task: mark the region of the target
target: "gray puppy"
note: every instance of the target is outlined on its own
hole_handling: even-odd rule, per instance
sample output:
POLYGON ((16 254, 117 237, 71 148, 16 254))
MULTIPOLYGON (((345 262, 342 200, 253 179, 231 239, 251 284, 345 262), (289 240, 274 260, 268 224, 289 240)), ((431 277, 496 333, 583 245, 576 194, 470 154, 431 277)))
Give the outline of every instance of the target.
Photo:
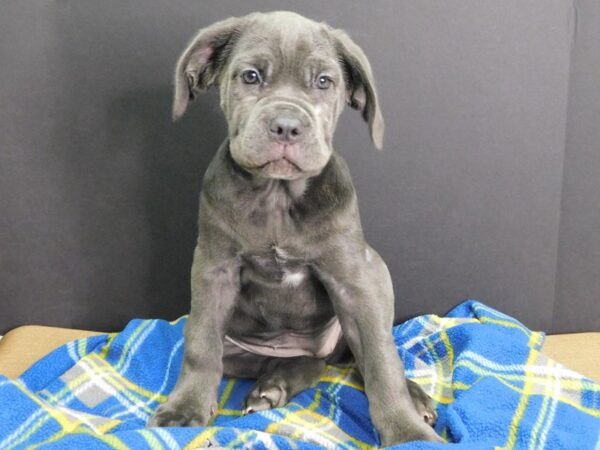
POLYGON ((245 401, 246 413, 281 406, 317 380, 327 362, 339 361, 347 344, 364 379, 372 419, 384 445, 413 440, 442 441, 431 427, 436 418, 433 402, 417 384, 407 380, 391 334, 394 303, 391 279, 385 263, 364 239, 355 192, 346 163, 332 147, 332 136, 345 103, 362 112, 376 147, 381 149, 384 127, 370 65, 362 50, 344 32, 286 11, 226 19, 198 32, 178 61, 175 77, 174 119, 181 117, 192 99, 212 85, 219 86, 221 107, 228 123, 229 135, 207 169, 200 198, 199 234, 191 274, 192 307, 185 330, 185 352, 181 375, 171 395, 150 420, 149 426, 204 426, 215 411, 218 385, 223 375, 259 378, 245 401))

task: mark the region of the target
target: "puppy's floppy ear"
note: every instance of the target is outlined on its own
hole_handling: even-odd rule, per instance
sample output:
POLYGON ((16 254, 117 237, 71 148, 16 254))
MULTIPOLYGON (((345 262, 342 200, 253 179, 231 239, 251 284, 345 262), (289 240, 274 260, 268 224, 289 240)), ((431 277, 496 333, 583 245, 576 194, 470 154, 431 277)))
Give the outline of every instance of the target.
POLYGON ((383 146, 384 122, 380 108, 373 76, 370 64, 366 56, 362 50, 344 31, 335 29, 331 31, 340 61, 346 78, 347 98, 347 103, 353 108, 361 111, 363 118, 368 122, 371 138, 376 148, 381 150, 383 146))
POLYGON ((202 92, 217 82, 222 69, 226 62, 234 45, 241 33, 245 22, 244 18, 232 17, 200 30, 191 41, 180 57, 176 66, 175 77, 175 91, 173 107, 173 120, 180 118, 185 112, 189 102, 202 92))

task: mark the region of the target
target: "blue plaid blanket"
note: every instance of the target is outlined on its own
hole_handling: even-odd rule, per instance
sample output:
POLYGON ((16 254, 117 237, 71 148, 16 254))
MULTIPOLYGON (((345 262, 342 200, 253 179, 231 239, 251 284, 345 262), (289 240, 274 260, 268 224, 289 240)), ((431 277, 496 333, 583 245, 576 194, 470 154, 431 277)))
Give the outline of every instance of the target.
MULTIPOLYGON (((378 445, 378 438, 369 417, 367 400, 360 379, 352 366, 328 366, 317 384, 293 398, 287 407, 241 416, 242 400, 252 384, 252 380, 224 379, 220 386, 218 412, 209 427, 145 429, 147 419, 173 388, 181 366, 183 343, 182 332, 185 321, 184 317, 172 323, 160 320, 134 320, 121 332, 74 341, 47 355, 16 381, 0 376, 0 448, 101 448, 170 449, 207 447, 300 449, 321 448, 370 448, 378 445)), ((600 385, 556 363, 539 352, 544 333, 530 331, 519 322, 476 301, 466 301, 443 318, 432 315, 418 317, 394 328, 394 336, 408 376, 421 385, 436 400, 439 416, 436 430, 457 449, 600 449, 600 385)), ((405 449, 444 448, 444 444, 413 442, 397 447, 405 449)))

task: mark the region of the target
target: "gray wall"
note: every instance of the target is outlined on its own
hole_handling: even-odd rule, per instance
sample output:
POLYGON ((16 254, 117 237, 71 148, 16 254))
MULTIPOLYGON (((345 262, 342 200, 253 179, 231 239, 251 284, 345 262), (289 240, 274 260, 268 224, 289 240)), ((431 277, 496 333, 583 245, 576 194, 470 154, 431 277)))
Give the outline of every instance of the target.
POLYGON ((577 2, 576 36, 575 45, 572 51, 569 90, 561 217, 560 222, 558 264, 553 322, 558 330, 575 330, 579 329, 600 330, 600 2, 596 0, 582 0, 577 2))
POLYGON ((188 310, 189 272, 196 233, 197 196, 203 172, 226 131, 214 91, 199 99, 181 122, 170 123, 171 81, 175 59, 196 29, 231 15, 241 15, 256 10, 291 9, 347 30, 369 55, 379 83, 387 129, 385 152, 376 153, 358 114, 349 110, 343 115, 335 141, 353 171, 367 237, 387 262, 394 278, 398 319, 424 312, 443 313, 466 297, 477 298, 518 318, 530 327, 554 332, 600 330, 600 126, 600 7, 597 1, 537 0, 381 1, 143 1, 2 1, 0 8, 0 333, 21 324, 35 323, 105 330, 121 328, 131 317, 177 317, 188 310))

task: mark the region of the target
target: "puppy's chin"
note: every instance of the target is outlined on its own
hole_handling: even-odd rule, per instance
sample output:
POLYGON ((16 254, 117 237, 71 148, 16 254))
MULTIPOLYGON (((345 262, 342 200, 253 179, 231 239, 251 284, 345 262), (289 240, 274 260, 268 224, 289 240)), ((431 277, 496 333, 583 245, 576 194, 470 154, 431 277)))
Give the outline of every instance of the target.
POLYGON ((290 181, 295 180, 305 179, 319 175, 322 171, 324 167, 312 167, 307 170, 301 169, 296 165, 284 158, 277 160, 268 162, 258 167, 256 166, 246 165, 238 163, 238 165, 246 171, 254 176, 265 179, 286 180, 290 181))
POLYGON ((290 148, 286 149, 269 141, 251 146, 242 146, 240 141, 233 138, 230 142, 230 154, 232 158, 239 167, 253 176, 265 179, 294 180, 313 177, 319 174, 328 162, 331 152, 315 148, 290 148))
POLYGON ((310 175, 299 168, 299 167, 287 159, 283 158, 263 163, 256 163, 243 160, 232 155, 234 161, 241 169, 255 177, 268 179, 291 180, 305 178, 310 175))
POLYGON ((295 164, 284 158, 280 158, 280 159, 266 163, 265 165, 255 169, 257 174, 266 178, 286 180, 292 180, 302 178, 304 175, 302 170, 295 164))

